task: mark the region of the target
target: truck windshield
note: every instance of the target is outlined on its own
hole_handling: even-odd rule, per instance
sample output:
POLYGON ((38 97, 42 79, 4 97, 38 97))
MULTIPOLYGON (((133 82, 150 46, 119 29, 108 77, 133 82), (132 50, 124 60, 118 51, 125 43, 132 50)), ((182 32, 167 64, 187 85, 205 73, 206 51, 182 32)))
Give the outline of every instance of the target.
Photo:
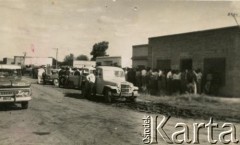
POLYGON ((14 77, 21 77, 21 69, 0 69, 0 78, 6 78, 11 77, 9 78, 14 77))
POLYGON ((105 78, 117 78, 115 77, 120 78, 125 78, 125 75, 123 71, 109 70, 105 70, 103 71, 104 77, 105 78))

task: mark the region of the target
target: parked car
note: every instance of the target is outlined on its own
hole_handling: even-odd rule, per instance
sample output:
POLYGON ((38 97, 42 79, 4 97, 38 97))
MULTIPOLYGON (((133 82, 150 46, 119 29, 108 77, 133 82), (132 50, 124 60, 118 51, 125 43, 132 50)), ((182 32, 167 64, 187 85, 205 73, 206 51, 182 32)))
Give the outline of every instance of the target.
POLYGON ((53 84, 53 85, 58 87, 59 85, 59 76, 58 75, 59 69, 51 69, 50 73, 46 73, 42 74, 46 76, 43 77, 43 84, 49 83, 53 84))
POLYGON ((20 66, 12 65, 0 65, 0 103, 20 103, 22 108, 27 110, 29 102, 31 99, 31 94, 30 83, 22 80, 22 73, 21 68, 20 66))
MULTIPOLYGON (((96 72, 95 74, 96 78, 95 85, 93 92, 94 95, 92 96, 97 96, 101 95, 105 97, 106 102, 112 102, 112 100, 116 99, 123 98, 130 101, 135 101, 138 95, 138 87, 136 87, 131 83, 126 81, 125 76, 125 74, 122 68, 109 66, 99 66, 96 68, 96 72)), ((83 94, 87 94, 85 93, 83 92, 83 94)))

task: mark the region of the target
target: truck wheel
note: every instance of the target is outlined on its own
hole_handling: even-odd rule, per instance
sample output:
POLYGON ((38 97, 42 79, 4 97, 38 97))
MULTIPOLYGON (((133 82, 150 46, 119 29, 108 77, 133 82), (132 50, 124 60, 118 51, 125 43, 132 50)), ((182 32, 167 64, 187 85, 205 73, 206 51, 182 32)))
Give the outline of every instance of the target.
POLYGON ((132 98, 128 98, 127 101, 132 102, 136 102, 136 98, 134 97, 132 98))
POLYGON ((81 92, 83 93, 81 93, 83 97, 86 97, 87 95, 87 91, 85 87, 86 86, 83 86, 81 92))
POLYGON ((59 80, 58 79, 54 79, 53 81, 53 85, 57 87, 59 86, 59 80))
POLYGON ((112 101, 112 92, 110 90, 106 90, 104 95, 105 99, 105 100, 107 103, 111 103, 112 101))
POLYGON ((22 109, 28 109, 28 102, 22 102, 21 105, 22 109))

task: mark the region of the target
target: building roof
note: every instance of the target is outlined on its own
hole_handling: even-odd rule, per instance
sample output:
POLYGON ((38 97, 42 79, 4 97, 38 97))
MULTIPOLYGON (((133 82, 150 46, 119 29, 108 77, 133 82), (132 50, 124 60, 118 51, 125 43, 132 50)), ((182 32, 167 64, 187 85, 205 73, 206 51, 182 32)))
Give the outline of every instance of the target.
POLYGON ((181 33, 173 34, 160 36, 150 37, 149 38, 149 39, 153 39, 167 37, 176 36, 180 35, 184 35, 198 33, 208 32, 221 30, 234 29, 239 29, 240 30, 239 26, 228 26, 230 27, 225 27, 219 28, 209 29, 196 31, 181 33))
POLYGON ((148 60, 148 56, 134 56, 133 55, 132 60, 148 60))
POLYGON ((147 44, 140 44, 138 45, 134 45, 131 47, 138 47, 136 48, 141 47, 147 47, 149 45, 147 44))
POLYGON ((4 59, 15 60, 12 58, 6 57, 2 58, 4 59))
POLYGON ((2 64, 4 65, 0 65, 0 69, 21 69, 21 66, 15 65, 8 65, 2 64))
POLYGON ((14 56, 14 58, 17 57, 24 58, 24 56, 14 56))
POLYGON ((101 58, 99 59, 110 58, 121 58, 121 56, 100 56, 102 57, 97 57, 97 59, 101 58))

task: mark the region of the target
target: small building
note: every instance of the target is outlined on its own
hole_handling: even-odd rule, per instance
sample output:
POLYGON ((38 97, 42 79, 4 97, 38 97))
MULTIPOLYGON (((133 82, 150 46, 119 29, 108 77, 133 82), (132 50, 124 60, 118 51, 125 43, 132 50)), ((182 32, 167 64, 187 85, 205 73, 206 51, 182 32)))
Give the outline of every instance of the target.
POLYGON ((99 66, 116 66, 121 67, 122 65, 122 61, 121 56, 104 56, 100 57, 97 57, 96 60, 96 65, 99 66))
POLYGON ((133 53, 132 58, 132 67, 137 68, 137 67, 139 68, 143 68, 148 66, 148 44, 143 44, 141 45, 136 45, 132 46, 132 51, 133 49, 132 55, 133 53))
MULTIPOLYGON (((209 73, 212 74, 216 84, 218 85, 218 95, 231 96, 239 97, 240 91, 240 74, 239 76, 240 68, 240 28, 236 26, 228 27, 200 31, 178 34, 164 36, 154 37, 149 38, 148 49, 148 67, 164 70, 174 69, 179 70, 201 69, 205 75, 209 73)), ((134 64, 134 58, 133 61, 134 64)))
POLYGON ((3 58, 3 64, 14 64, 14 59, 12 58, 3 58))
POLYGON ((78 60, 74 60, 73 63, 73 67, 78 68, 91 67, 95 67, 96 65, 96 61, 90 61, 78 60))
POLYGON ((14 64, 17 65, 23 65, 24 63, 24 56, 14 56, 14 64))
POLYGON ((25 57, 24 64, 27 65, 41 66, 42 65, 48 65, 52 66, 53 64, 53 58, 49 57, 25 57))

